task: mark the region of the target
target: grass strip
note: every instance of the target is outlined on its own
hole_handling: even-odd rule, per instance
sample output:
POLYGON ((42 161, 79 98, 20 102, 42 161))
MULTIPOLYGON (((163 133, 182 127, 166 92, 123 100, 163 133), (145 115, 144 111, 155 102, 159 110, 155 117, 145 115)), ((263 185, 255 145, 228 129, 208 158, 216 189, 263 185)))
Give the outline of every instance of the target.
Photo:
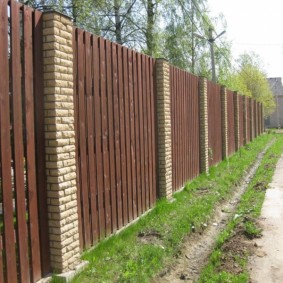
MULTIPOLYGON (((186 185, 185 189, 181 192, 174 194, 175 202, 169 202, 164 199, 158 201, 155 208, 128 228, 113 236, 100 242, 96 247, 83 255, 82 258, 89 261, 88 268, 75 277, 73 282, 147 282, 156 275, 166 266, 173 262, 174 256, 178 255, 184 237, 188 234, 201 228, 202 224, 208 222, 213 212, 214 207, 223 201, 229 198, 234 188, 256 157, 263 149, 268 142, 272 139, 274 135, 263 135, 242 148, 229 159, 220 163, 216 166, 211 168, 209 176, 202 175, 186 185)), ((55 277, 52 282, 59 282, 55 277)))
POLYGON ((219 236, 217 240, 215 249, 211 254, 207 265, 202 271, 198 283, 212 283, 216 282, 227 283, 240 283, 249 282, 249 275, 247 267, 248 259, 249 255, 252 254, 255 248, 253 244, 249 239, 258 238, 261 234, 261 229, 257 224, 257 219, 260 215, 263 202, 265 197, 265 193, 272 178, 277 162, 283 151, 283 135, 276 135, 276 141, 267 151, 254 177, 248 186, 242 197, 235 214, 224 230, 219 236))

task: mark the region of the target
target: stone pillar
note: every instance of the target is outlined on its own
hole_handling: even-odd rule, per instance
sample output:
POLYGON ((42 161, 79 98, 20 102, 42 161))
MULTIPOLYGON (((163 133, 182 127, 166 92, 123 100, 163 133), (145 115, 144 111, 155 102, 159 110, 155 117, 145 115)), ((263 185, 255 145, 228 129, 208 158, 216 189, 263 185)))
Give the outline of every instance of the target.
POLYGON ((201 173, 205 173, 208 174, 209 170, 209 160, 208 139, 208 102, 207 83, 207 79, 203 77, 199 77, 199 90, 200 112, 200 167, 201 173))
POLYGON ((227 104, 227 90, 225 86, 222 86, 221 89, 221 115, 222 133, 222 152, 223 158, 224 160, 227 156, 228 158, 228 123, 227 104))
POLYGON ((69 271, 75 268, 80 260, 79 232, 78 227, 76 172, 75 149, 74 114, 73 89, 73 59, 72 36, 73 28, 71 20, 65 16, 54 12, 43 13, 43 38, 44 84, 44 100, 46 159, 48 218, 50 246, 50 253, 51 267, 53 272, 62 273, 69 271))
POLYGON ((170 81, 170 71, 169 64, 166 60, 161 58, 156 60, 156 71, 155 75, 156 79, 157 103, 157 142, 158 150, 157 148, 158 158, 158 176, 159 196, 168 198, 172 196, 172 147, 171 124, 171 104, 170 81))
POLYGON ((233 96, 234 100, 234 113, 235 131, 235 147, 236 151, 239 150, 240 146, 240 136, 239 119, 239 96, 237 92, 234 92, 233 96))

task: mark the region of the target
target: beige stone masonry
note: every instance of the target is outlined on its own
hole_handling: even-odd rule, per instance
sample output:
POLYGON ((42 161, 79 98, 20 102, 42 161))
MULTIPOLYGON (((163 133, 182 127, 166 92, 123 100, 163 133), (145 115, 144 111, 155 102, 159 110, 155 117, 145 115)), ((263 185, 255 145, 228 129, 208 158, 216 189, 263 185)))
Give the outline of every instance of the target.
POLYGON ((225 86, 222 86, 221 89, 221 116, 222 134, 222 152, 223 158, 224 160, 227 156, 228 158, 228 122, 227 103, 227 90, 225 86))
POLYGON ((78 224, 76 174, 75 148, 74 113, 73 90, 73 58, 72 35, 73 28, 71 20, 63 15, 52 12, 43 14, 43 35, 44 88, 45 104, 44 108, 45 120, 46 167, 47 181, 48 209, 51 267, 53 272, 63 273, 74 269, 80 261, 80 253, 78 224))
POLYGON ((165 197, 169 198, 172 194, 172 148, 171 125, 171 112, 170 77, 170 72, 169 63, 164 59, 156 59, 156 68, 155 72, 156 80, 157 102, 157 128, 158 132, 157 137, 158 154, 159 194, 160 197, 165 197))
POLYGON ((235 150, 238 151, 240 147, 240 136, 239 119, 239 96, 237 92, 235 92, 233 93, 234 103, 234 112, 235 130, 235 150))
POLYGON ((208 138, 208 104, 207 83, 207 79, 203 77, 200 77, 199 82, 199 88, 200 110, 200 169, 202 173, 204 173, 208 174, 209 170, 209 159, 208 138))

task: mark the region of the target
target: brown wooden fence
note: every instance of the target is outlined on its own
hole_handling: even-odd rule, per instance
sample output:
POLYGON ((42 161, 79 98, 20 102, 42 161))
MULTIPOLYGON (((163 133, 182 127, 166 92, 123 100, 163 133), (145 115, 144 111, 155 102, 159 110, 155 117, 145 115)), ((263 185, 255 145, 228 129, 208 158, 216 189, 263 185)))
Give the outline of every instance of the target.
POLYGON ((80 213, 81 223, 82 246, 87 247, 124 226, 152 207, 156 200, 156 174, 155 125, 154 74, 155 60, 126 48, 78 29, 75 29, 75 75, 77 88, 75 92, 78 159, 80 213))
POLYGON ((239 145, 241 148, 244 144, 244 97, 240 95, 238 96, 239 98, 239 145))
MULTIPOLYGON (((158 182, 157 177, 156 134, 155 60, 152 58, 93 35, 75 27, 73 34, 74 60, 74 82, 78 202, 80 238, 81 248, 87 248, 126 225, 151 208, 156 203, 158 182)), ((43 87, 42 13, 34 10, 15 1, 0 0, 0 60, 1 68, 0 93, 0 283, 35 282, 50 272, 46 179, 45 172, 44 104, 43 87)), ((171 66, 170 75, 172 139, 173 191, 177 190, 200 173, 200 131, 199 78, 182 70, 171 66)), ((208 122, 209 166, 222 161, 221 86, 208 81, 208 122)), ((246 108, 248 141, 262 132, 262 105, 247 98, 248 103, 246 108)), ((228 91, 228 135, 229 155, 235 151, 234 110, 233 92, 228 91)), ((240 145, 244 144, 244 123, 243 98, 240 97, 240 145)), ((168 72, 164 72, 164 82, 168 80, 168 72)))
POLYGON ((251 140, 251 124, 252 126, 251 121, 251 98, 247 97, 246 98, 246 107, 247 123, 246 122, 247 129, 247 142, 248 144, 251 140))
POLYGON ((259 128, 259 119, 260 121, 259 116, 259 102, 255 101, 256 114, 255 115, 255 125, 256 133, 256 137, 258 136, 260 131, 259 128))
POLYGON ((208 94, 208 136, 209 158, 209 165, 211 166, 218 163, 222 160, 222 136, 221 113, 221 86, 214 83, 208 80, 207 90, 208 94))
POLYGON ((41 13, 12 1, 0 0, 0 56, 1 68, 0 91, 0 174, 0 282, 36 282, 49 272, 49 248, 48 244, 47 221, 44 158, 44 139, 43 132, 44 120, 42 115, 43 111, 42 82, 42 52, 41 48, 42 38, 42 30, 41 13))
POLYGON ((199 134, 199 108, 198 77, 172 66, 171 65, 170 70, 171 102, 172 145, 173 185, 173 192, 183 187, 186 182, 199 175, 200 169, 199 134))
POLYGON ((228 90, 227 91, 227 116, 228 134, 228 155, 230 155, 234 153, 235 151, 235 119, 234 98, 234 94, 232 91, 228 90))

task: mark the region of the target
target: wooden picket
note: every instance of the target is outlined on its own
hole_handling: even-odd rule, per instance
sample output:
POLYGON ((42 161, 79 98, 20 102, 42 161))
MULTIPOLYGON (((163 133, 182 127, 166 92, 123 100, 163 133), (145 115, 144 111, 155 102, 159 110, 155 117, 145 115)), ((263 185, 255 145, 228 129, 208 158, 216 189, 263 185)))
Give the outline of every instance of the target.
POLYGON ((175 67, 171 66, 170 71, 171 99, 171 114, 172 136, 172 144, 173 186, 173 192, 183 187, 185 183, 199 175, 200 170, 199 133, 200 132, 199 125, 199 103, 198 84, 199 80, 198 77, 175 67))
POLYGON ((88 247, 126 225, 153 206, 156 198, 155 108, 154 73, 155 60, 147 56, 93 35, 80 29, 76 28, 74 34, 76 88, 75 92, 76 112, 76 124, 78 155, 78 180, 80 208, 80 221, 82 238, 81 247, 88 247))
POLYGON ((47 223, 47 210, 45 182, 45 171, 43 110, 42 39, 42 13, 32 9, 15 1, 2 0, 0 4, 0 53, 1 69, 0 92, 0 123, 1 127, 0 138, 0 201, 1 205, 0 250, 0 282, 6 282, 10 283, 21 282, 25 283, 38 281, 45 275, 50 272, 49 259, 49 247, 47 223))

